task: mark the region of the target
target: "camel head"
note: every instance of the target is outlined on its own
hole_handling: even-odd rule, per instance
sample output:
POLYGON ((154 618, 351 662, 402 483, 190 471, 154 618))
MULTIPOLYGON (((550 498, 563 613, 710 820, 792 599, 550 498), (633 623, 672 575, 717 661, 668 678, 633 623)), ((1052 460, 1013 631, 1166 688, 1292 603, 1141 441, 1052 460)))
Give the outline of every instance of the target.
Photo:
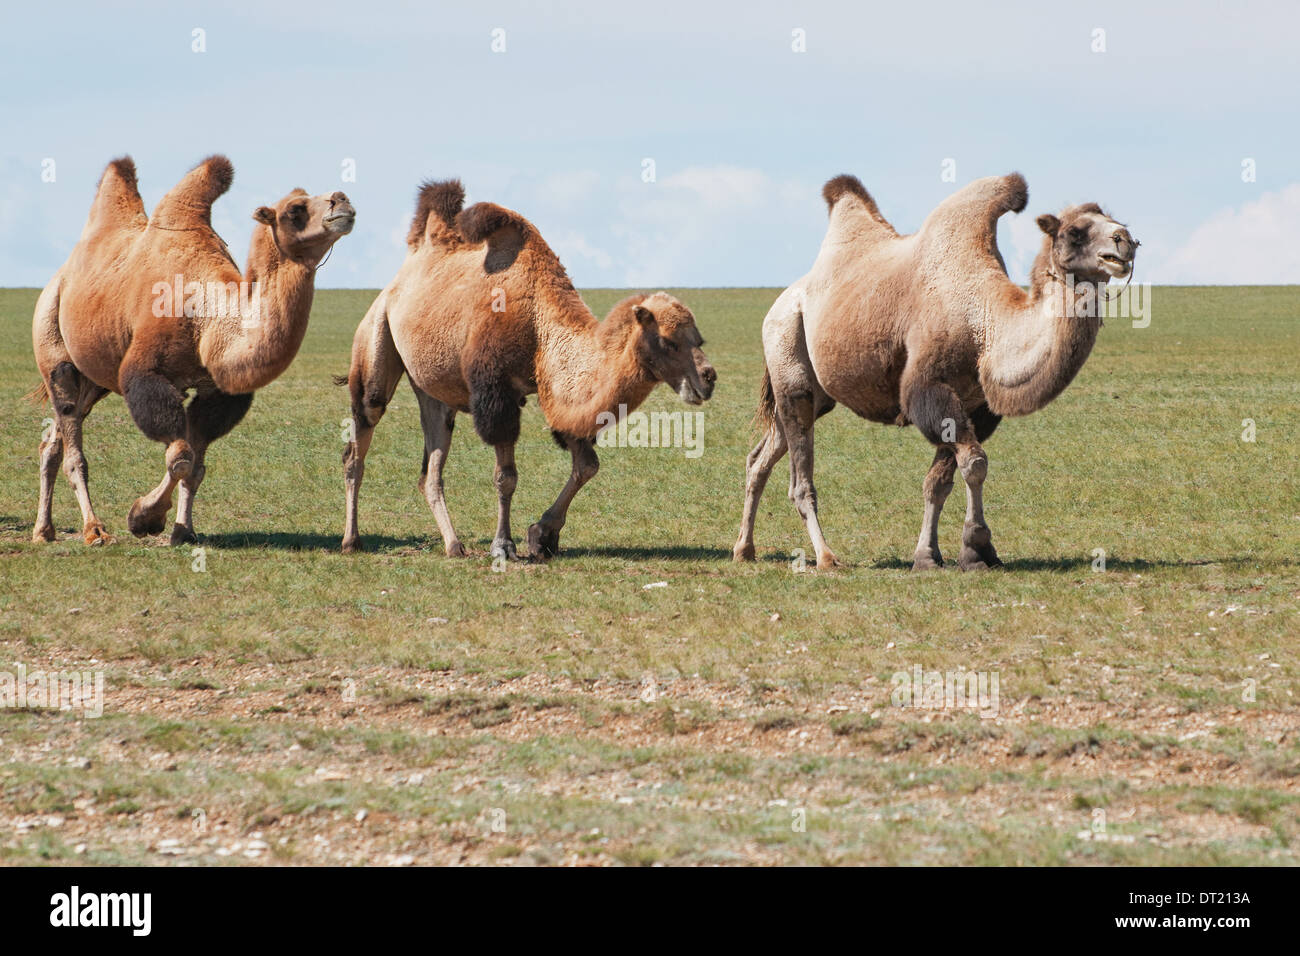
POLYGON ((309 267, 314 267, 320 263, 336 241, 351 231, 355 221, 355 209, 342 191, 310 197, 303 189, 295 189, 272 207, 263 206, 255 211, 253 218, 268 227, 279 251, 288 258, 309 267))
POLYGON ((1047 214, 1038 217, 1037 223, 1046 236, 1045 249, 1053 266, 1061 276, 1073 276, 1076 281, 1104 284, 1112 278, 1123 278, 1131 274, 1139 242, 1133 238, 1125 226, 1106 215, 1095 202, 1067 207, 1059 217, 1047 214))
POLYGON ((663 291, 632 302, 632 312, 641 329, 637 350, 642 365, 655 379, 672 387, 683 401, 692 405, 700 405, 711 396, 717 377, 715 370, 702 351, 703 341, 690 310, 676 298, 663 291))

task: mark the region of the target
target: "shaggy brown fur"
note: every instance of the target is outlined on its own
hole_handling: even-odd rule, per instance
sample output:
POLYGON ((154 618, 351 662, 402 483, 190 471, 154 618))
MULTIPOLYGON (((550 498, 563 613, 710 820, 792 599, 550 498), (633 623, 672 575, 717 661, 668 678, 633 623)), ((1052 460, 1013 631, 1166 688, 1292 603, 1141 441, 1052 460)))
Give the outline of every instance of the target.
POLYGON ((514 446, 519 436, 521 405, 534 392, 557 441, 573 455, 573 473, 560 498, 528 532, 529 548, 536 557, 555 554, 570 500, 599 467, 593 444, 605 413, 636 409, 660 381, 670 384, 687 402, 700 403, 711 395, 716 375, 700 348, 702 342, 689 309, 667 293, 631 296, 614 306, 605 321, 597 321, 575 290, 557 257, 530 222, 515 212, 490 203, 479 203, 454 215, 455 231, 421 227, 436 207, 445 224, 456 203, 435 198, 462 196, 458 182, 422 186, 410 236, 420 236, 393 280, 376 299, 356 332, 348 381, 356 436, 343 455, 347 496, 343 550, 358 550, 357 503, 372 431, 388 405, 403 374, 409 377, 420 405, 425 444, 420 485, 432 509, 449 555, 464 555, 444 501, 441 476, 457 411, 470 413, 479 438, 495 447, 499 521, 491 553, 511 557, 516 552, 509 525, 510 500, 515 486, 514 446))
POLYGON ((101 178, 80 241, 39 298, 33 320, 33 346, 43 383, 32 394, 52 401, 55 430, 41 446, 41 486, 34 540, 51 541, 56 536, 51 514, 54 476, 62 464, 82 508, 86 543, 112 540, 91 507, 86 466, 81 447, 81 422, 94 405, 112 391, 123 395, 133 419, 145 435, 166 445, 167 473, 158 487, 135 502, 127 521, 133 533, 140 535, 162 532, 177 483, 182 493, 171 542, 193 541, 192 500, 205 472, 206 446, 233 428, 249 407, 252 392, 278 376, 292 360, 303 338, 310 309, 315 268, 337 239, 350 231, 355 212, 342 192, 313 198, 296 189, 274 207, 259 208, 245 276, 241 276, 225 245, 211 228, 211 205, 233 182, 233 166, 224 156, 210 156, 192 169, 159 203, 151 219, 146 216, 131 158, 110 161, 101 178), (258 281, 261 295, 256 310, 241 308, 239 283, 258 281), (187 407, 184 394, 192 389, 196 394, 187 407))
POLYGON ((981 179, 957 191, 934 210, 917 233, 901 237, 881 215, 869 193, 854 176, 835 177, 824 188, 830 219, 827 237, 812 271, 780 296, 763 322, 766 369, 758 407, 765 435, 749 456, 744 512, 734 554, 737 560, 754 559, 753 528, 757 505, 772 467, 789 449, 792 457, 789 495, 807 526, 821 568, 837 564, 821 533, 812 476, 813 422, 839 402, 870 421, 915 426, 938 448, 924 487, 926 515, 913 566, 924 569, 942 564, 937 541, 937 519, 957 469, 967 484, 968 506, 960 563, 964 569, 999 566, 983 516, 982 485, 988 466, 982 446, 1004 415, 1023 415, 1043 407, 1067 386, 1088 356, 1101 323, 1098 305, 1100 290, 1111 277, 1130 275, 1137 244, 1127 230, 1090 202, 1038 220, 1045 237, 1026 292, 1009 281, 996 241, 997 219, 1008 211, 1023 211, 1029 195, 1022 175, 981 179))

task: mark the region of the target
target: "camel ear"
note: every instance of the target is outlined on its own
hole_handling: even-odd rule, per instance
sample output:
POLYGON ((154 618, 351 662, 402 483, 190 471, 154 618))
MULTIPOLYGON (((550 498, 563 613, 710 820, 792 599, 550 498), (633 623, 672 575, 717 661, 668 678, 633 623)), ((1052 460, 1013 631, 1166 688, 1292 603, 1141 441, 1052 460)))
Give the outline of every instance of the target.
POLYGON ((268 226, 273 225, 275 218, 275 212, 269 207, 264 206, 259 208, 254 212, 253 217, 255 220, 268 226))
POLYGON ((1044 233, 1054 238, 1056 236, 1061 224, 1058 218, 1050 214, 1045 214, 1038 217, 1037 224, 1044 233))
POLYGON ((656 328, 656 322, 654 313, 640 304, 633 306, 633 313, 638 322, 645 328, 656 328))

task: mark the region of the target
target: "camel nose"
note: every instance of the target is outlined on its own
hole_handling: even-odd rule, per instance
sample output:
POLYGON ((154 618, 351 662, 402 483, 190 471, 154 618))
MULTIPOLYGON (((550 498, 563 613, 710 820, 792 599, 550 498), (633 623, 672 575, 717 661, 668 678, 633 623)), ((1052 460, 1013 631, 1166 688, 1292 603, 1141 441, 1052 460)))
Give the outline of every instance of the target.
POLYGON ((706 398, 710 397, 714 389, 717 379, 717 372, 711 364, 705 363, 700 372, 701 377, 706 387, 706 398))
POLYGON ((1139 244, 1131 235, 1126 228, 1121 227, 1112 234, 1112 238, 1121 257, 1125 259, 1131 259, 1135 253, 1136 249, 1139 244))

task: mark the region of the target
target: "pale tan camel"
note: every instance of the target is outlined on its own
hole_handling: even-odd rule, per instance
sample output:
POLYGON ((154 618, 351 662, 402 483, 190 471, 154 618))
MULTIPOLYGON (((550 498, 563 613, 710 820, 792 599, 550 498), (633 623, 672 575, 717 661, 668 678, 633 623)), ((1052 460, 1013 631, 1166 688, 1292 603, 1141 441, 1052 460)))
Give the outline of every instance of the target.
POLYGON ((351 231, 356 213, 342 192, 312 197, 297 188, 272 207, 259 207, 244 276, 210 223, 210 205, 231 186, 233 167, 224 156, 211 156, 191 170, 147 218, 137 187, 135 165, 129 157, 112 161, 104 172, 79 242, 38 299, 33 321, 33 345, 43 382, 33 394, 51 400, 55 426, 40 448, 40 496, 33 540, 52 541, 56 535, 51 513, 54 477, 61 462, 83 511, 83 540, 93 545, 112 540, 90 504, 87 464, 82 452, 82 421, 94 405, 110 392, 122 393, 135 423, 146 436, 166 445, 166 475, 154 490, 134 502, 127 525, 138 537, 163 531, 177 482, 182 488, 171 544, 196 541, 191 506, 205 472, 204 455, 210 443, 230 431, 245 415, 255 391, 278 377, 294 359, 307 328, 317 267, 339 238, 351 231), (185 406, 187 389, 196 393, 185 406))
POLYGON ((464 192, 458 180, 423 185, 408 238, 409 253, 394 279, 372 304, 355 335, 349 377, 335 380, 350 387, 354 434, 344 453, 346 508, 343 551, 360 549, 356 506, 374 428, 406 373, 419 403, 424 440, 420 488, 432 510, 448 556, 465 555, 445 503, 442 476, 457 412, 470 412, 478 437, 495 448, 498 522, 490 554, 511 558, 517 554, 510 527, 510 504, 517 480, 514 452, 525 396, 535 393, 557 443, 572 454, 572 474, 556 501, 527 532, 527 548, 534 558, 555 555, 571 500, 599 468, 593 441, 610 414, 619 415, 637 408, 659 382, 668 383, 688 404, 700 404, 711 396, 717 375, 701 350, 703 342, 690 310, 668 293, 632 296, 616 304, 605 319, 598 322, 574 288, 560 262, 533 225, 516 213, 487 202, 462 210, 464 192))
POLYGON ((1068 385, 1088 357, 1101 324, 1100 298, 1109 279, 1129 275, 1138 245, 1126 228, 1090 202, 1037 218, 1045 237, 1026 292, 1011 282, 996 244, 996 222, 1006 211, 1022 211, 1028 199, 1024 178, 1016 174, 974 181, 939 204, 916 234, 899 236, 855 176, 835 177, 823 189, 830 213, 829 229, 811 272, 783 292, 763 321, 763 341, 766 369, 760 413, 766 432, 748 457, 745 501, 735 560, 754 560, 753 528, 756 508, 772 467, 791 450, 790 497, 805 522, 821 569, 838 564, 820 529, 813 477, 813 422, 840 402, 865 419, 886 424, 913 424, 938 448, 924 483, 924 521, 914 557, 915 570, 942 566, 937 533, 939 515, 959 468, 967 488, 967 508, 959 564, 963 570, 1001 566, 984 518, 981 492, 988 465, 982 446, 1004 415, 1024 415, 1044 407, 1068 385))

